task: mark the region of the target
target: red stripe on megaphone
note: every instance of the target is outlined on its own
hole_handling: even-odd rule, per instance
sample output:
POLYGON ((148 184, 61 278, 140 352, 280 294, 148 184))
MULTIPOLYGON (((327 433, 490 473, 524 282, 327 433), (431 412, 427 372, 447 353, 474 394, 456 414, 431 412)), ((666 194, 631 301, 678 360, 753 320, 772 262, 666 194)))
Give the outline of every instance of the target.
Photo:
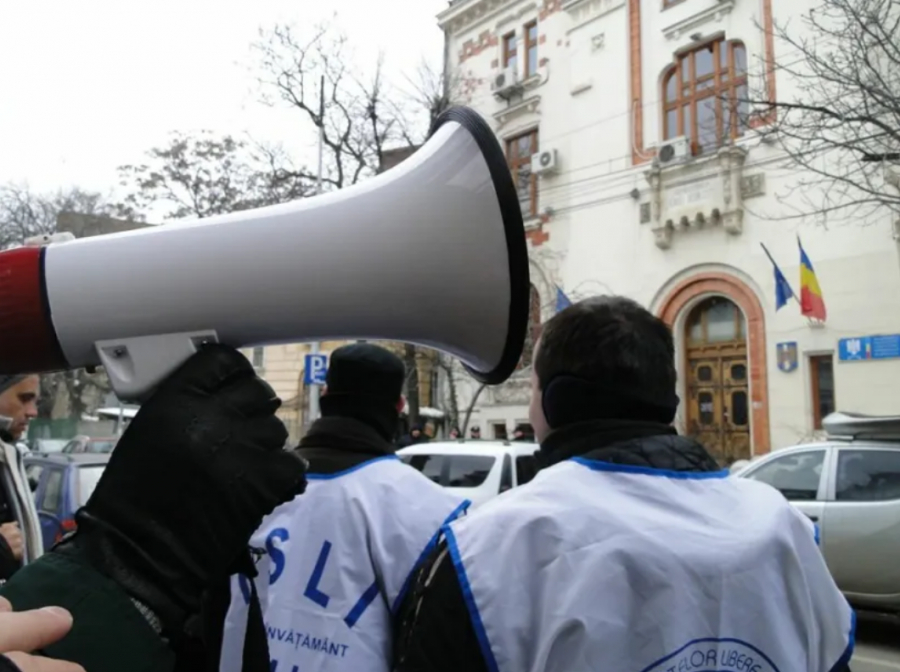
POLYGON ((67 368, 51 319, 44 280, 43 266, 46 247, 25 247, 0 253, 0 374, 33 373, 67 368))

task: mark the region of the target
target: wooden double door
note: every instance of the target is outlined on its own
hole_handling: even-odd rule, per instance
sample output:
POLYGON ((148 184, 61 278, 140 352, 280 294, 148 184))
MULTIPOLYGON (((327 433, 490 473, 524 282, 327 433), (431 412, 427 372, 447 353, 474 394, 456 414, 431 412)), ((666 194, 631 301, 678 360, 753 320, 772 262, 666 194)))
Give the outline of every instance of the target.
POLYGON ((686 351, 687 433, 704 445, 723 467, 737 460, 751 458, 750 428, 751 406, 749 391, 749 371, 746 342, 742 316, 734 304, 724 305, 725 299, 718 299, 711 305, 700 305, 687 328, 686 351), (722 324, 727 313, 734 317, 734 330, 730 333, 722 324), (707 324, 713 320, 718 320, 719 324, 707 324))

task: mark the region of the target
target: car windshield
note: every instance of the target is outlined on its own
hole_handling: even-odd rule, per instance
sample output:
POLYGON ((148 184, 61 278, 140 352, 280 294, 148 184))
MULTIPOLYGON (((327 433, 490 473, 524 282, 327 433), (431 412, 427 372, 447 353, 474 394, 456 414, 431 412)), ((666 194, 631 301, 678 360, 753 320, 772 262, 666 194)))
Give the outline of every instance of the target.
POLYGON ((101 453, 103 454, 112 452, 116 444, 115 440, 91 440, 87 445, 86 452, 91 453, 101 453))
POLYGON ((483 455, 435 454, 401 455, 402 460, 418 470, 435 482, 446 487, 463 488, 474 488, 483 484, 496 461, 496 457, 483 455))
POLYGON ((41 439, 36 442, 35 450, 39 452, 50 453, 61 452, 68 442, 67 440, 53 439, 41 439))
POLYGON ((84 466, 79 469, 78 486, 78 496, 79 506, 84 506, 96 487, 98 482, 104 471, 106 465, 97 465, 95 466, 84 466))

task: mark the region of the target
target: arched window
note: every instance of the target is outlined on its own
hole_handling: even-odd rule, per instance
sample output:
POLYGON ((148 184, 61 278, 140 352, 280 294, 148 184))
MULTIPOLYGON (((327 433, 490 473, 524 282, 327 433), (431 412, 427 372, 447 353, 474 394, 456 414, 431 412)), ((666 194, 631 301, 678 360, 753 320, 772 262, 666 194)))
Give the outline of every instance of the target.
POLYGON ((534 351, 535 344, 540 334, 541 328, 541 305, 540 294, 532 284, 530 294, 530 299, 529 320, 522 357, 518 368, 525 368, 529 366, 533 363, 534 351))
POLYGON ((707 152, 743 135, 747 127, 747 63, 746 50, 742 42, 721 39, 701 45, 692 50, 677 54, 675 64, 668 70, 663 79, 664 139, 685 136, 690 138, 694 155, 707 152))

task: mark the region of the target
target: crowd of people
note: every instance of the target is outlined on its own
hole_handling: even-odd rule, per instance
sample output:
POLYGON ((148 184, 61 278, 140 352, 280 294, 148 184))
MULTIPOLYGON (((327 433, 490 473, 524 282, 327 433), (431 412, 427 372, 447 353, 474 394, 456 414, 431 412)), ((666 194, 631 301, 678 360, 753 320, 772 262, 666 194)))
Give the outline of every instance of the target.
MULTIPOLYGON (((470 512, 468 502, 403 464, 393 455, 402 399, 403 362, 387 350, 362 342, 333 352, 321 405, 322 414, 296 448, 286 449, 287 432, 275 414, 281 402, 240 353, 223 345, 206 346, 158 388, 126 430, 89 502, 76 514, 77 528, 42 556, 24 493, 5 476, 1 552, 15 561, 0 592, 0 669, 21 672, 168 672, 179 670, 282 672, 321 670, 421 672, 573 672, 595 670, 845 671, 852 653, 854 614, 827 571, 812 523, 764 483, 729 477, 699 443, 673 430, 678 400, 672 335, 664 323, 628 298, 599 297, 568 306, 545 324, 535 349, 530 416, 541 471, 533 480, 470 512)), ((0 381, 0 414, 10 418, 1 437, 9 446, 35 398, 32 378, 0 381)), ((4 474, 22 471, 8 449, 4 474)))

